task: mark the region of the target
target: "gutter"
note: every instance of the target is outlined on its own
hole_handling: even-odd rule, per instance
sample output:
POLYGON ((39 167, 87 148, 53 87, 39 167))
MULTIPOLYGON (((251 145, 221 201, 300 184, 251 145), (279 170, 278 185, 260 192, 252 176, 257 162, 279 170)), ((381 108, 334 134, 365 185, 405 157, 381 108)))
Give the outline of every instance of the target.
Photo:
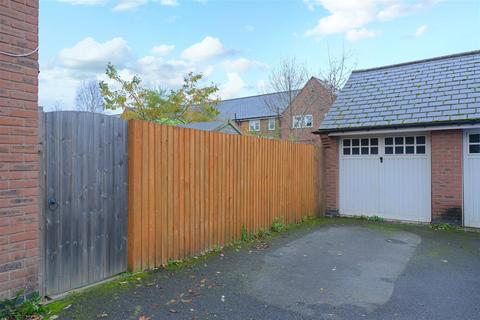
POLYGON ((351 134, 362 134, 385 133, 394 131, 399 132, 426 131, 451 130, 458 129, 480 128, 480 119, 476 119, 474 120, 448 121, 443 121, 420 124, 416 123, 408 124, 390 125, 380 126, 360 127, 329 129, 319 129, 311 133, 316 134, 324 134, 326 133, 330 136, 339 136, 351 134))

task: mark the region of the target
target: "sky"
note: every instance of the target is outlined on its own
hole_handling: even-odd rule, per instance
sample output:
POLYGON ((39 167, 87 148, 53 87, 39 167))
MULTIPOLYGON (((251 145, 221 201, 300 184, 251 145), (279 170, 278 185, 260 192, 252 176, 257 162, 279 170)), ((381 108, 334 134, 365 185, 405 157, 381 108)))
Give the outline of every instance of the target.
POLYGON ((313 77, 328 69, 328 56, 335 58, 346 52, 356 70, 480 49, 480 0, 269 0, 265 1, 241 0, 40 0, 40 20, 39 24, 40 52, 39 102, 46 110, 74 108, 75 93, 79 85, 92 79, 105 80, 104 71, 107 63, 112 62, 126 79, 136 74, 141 77, 145 86, 174 89, 181 85, 183 76, 191 71, 204 74, 203 85, 217 84, 221 98, 226 99, 263 93, 267 90, 270 72, 283 60, 294 58, 300 64, 305 64, 313 77))

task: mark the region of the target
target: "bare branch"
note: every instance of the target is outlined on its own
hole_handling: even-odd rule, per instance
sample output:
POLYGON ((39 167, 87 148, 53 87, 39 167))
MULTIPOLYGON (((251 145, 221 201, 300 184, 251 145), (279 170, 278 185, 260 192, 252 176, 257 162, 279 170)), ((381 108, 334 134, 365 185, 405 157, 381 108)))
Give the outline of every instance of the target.
POLYGON ((328 101, 325 102, 332 104, 335 100, 338 93, 343 87, 347 81, 351 73, 355 67, 355 63, 352 62, 352 54, 349 52, 345 52, 345 50, 342 46, 342 50, 340 54, 336 56, 332 56, 330 50, 328 50, 328 64, 326 69, 320 70, 319 78, 323 83, 325 87, 328 91, 328 101))
POLYGON ((93 79, 92 80, 86 81, 81 84, 77 90, 75 101, 76 109, 80 111, 95 112, 102 112, 104 103, 103 98, 101 94, 98 82, 93 79))
MULTIPOLYGON (((305 84, 309 78, 309 73, 304 63, 300 63, 294 58, 289 59, 285 59, 276 67, 271 72, 267 86, 266 93, 277 93, 281 92, 284 94, 270 95, 265 95, 265 103, 268 109, 280 117, 295 98, 298 92, 305 84)), ((286 121, 287 127, 292 128, 291 117, 287 117, 286 121)))

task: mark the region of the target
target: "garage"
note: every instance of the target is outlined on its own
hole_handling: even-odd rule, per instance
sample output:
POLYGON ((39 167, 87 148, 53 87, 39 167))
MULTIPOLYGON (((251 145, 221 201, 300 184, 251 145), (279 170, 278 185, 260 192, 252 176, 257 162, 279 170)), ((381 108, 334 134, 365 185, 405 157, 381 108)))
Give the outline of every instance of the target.
POLYGON ((345 137, 340 139, 339 148, 340 159, 339 174, 339 214, 351 216, 355 215, 378 216, 388 219, 425 222, 431 222, 431 191, 430 147, 428 134, 422 134, 388 135, 379 136, 345 137))
POLYGON ((470 227, 480 227, 480 129, 473 130, 466 130, 464 133, 464 210, 464 225, 470 227))
POLYGON ((320 137, 325 158, 325 213, 329 215, 362 215, 409 221, 456 224, 480 228, 480 50, 362 70, 354 70, 316 132, 320 137))

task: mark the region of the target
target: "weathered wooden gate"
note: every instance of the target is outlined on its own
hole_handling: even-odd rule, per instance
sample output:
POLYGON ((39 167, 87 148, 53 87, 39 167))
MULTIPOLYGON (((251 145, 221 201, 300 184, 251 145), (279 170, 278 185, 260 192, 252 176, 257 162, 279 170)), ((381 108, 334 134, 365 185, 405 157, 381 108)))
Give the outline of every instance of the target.
POLYGON ((70 111, 40 113, 40 125, 43 136, 42 169, 44 176, 43 186, 44 206, 44 286, 46 295, 53 295, 100 281, 126 270, 127 252, 127 186, 128 178, 127 151, 128 129, 127 122, 115 117, 94 113, 70 111))

